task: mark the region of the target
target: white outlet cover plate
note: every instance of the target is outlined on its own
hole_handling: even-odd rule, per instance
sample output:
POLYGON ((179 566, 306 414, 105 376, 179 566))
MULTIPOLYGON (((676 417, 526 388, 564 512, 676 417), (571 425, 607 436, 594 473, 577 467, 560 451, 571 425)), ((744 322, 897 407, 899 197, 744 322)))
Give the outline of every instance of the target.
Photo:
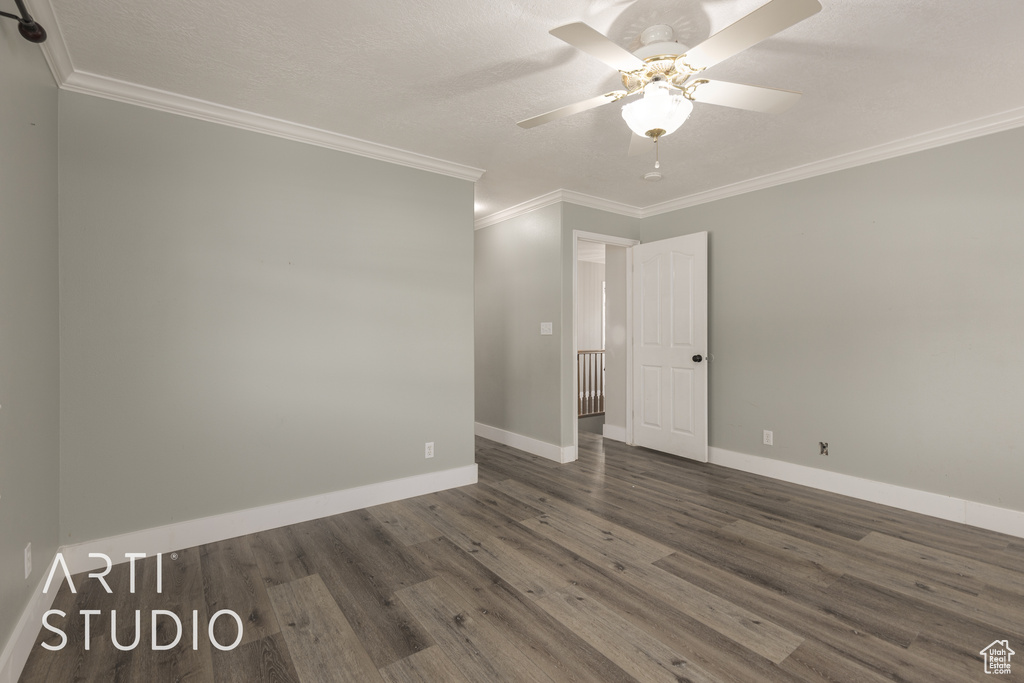
POLYGON ((541 335, 553 335, 553 322, 543 322, 540 324, 541 332, 540 330, 541 335))

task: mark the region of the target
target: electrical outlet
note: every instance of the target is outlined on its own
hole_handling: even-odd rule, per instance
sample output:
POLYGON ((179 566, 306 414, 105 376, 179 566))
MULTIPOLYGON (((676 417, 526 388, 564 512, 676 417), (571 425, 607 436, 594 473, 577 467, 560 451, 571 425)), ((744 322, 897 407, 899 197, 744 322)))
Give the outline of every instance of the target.
POLYGON ((425 458, 434 458, 434 442, 427 442, 425 445, 425 458))
POLYGON ((540 333, 542 335, 553 335, 553 323, 549 322, 543 322, 539 325, 541 330, 540 333))
POLYGON ((819 442, 819 454, 823 456, 829 456, 828 447, 828 442, 819 442))
POLYGON ((31 543, 28 543, 24 550, 24 559, 25 579, 28 579, 32 571, 32 560, 31 543))
POLYGON ((773 446, 773 432, 769 430, 763 430, 763 445, 773 446))

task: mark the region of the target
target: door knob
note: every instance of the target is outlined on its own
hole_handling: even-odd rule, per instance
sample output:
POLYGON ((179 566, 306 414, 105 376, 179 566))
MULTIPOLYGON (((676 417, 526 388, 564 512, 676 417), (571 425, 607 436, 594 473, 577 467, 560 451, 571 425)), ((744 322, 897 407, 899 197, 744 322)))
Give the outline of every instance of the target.
POLYGON ((696 363, 700 363, 703 359, 702 355, 698 354, 692 357, 692 360, 696 363))

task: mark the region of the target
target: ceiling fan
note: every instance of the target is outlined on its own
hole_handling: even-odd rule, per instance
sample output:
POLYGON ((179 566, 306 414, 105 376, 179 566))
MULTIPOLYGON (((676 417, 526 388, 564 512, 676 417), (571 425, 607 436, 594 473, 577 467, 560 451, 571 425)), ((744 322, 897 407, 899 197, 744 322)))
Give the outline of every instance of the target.
POLYGON ((530 128, 641 93, 642 97, 625 104, 622 109, 623 118, 634 133, 630 154, 643 153, 654 142, 678 129, 690 114, 694 102, 711 104, 766 113, 779 113, 792 107, 801 96, 798 92, 704 79, 698 75, 704 70, 809 17, 821 10, 818 0, 772 0, 691 49, 673 40, 673 29, 666 25, 651 26, 641 34, 642 47, 634 53, 629 52, 586 24, 579 22, 555 28, 550 33, 574 47, 593 56, 620 72, 625 89, 610 92, 520 121, 519 127, 530 128))

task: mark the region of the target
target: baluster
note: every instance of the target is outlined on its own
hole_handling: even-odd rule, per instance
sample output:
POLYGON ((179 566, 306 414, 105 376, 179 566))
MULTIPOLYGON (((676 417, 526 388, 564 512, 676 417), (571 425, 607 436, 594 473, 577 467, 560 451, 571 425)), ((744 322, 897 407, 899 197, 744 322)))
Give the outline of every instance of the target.
POLYGON ((594 355, 592 354, 588 354, 590 361, 589 385, 590 401, 589 414, 595 414, 595 403, 594 401, 595 397, 593 377, 594 375, 594 355))
POLYGON ((597 397, 595 380, 596 376, 596 354, 591 353, 591 411, 590 409, 591 414, 595 414, 597 411, 597 405, 596 401, 597 397))
POLYGON ((578 353, 577 360, 577 394, 578 416, 583 416, 582 390, 581 388, 582 382, 582 367, 581 363, 582 355, 578 353))
POLYGON ((590 415, 590 353, 585 353, 583 363, 584 373, 587 378, 583 383, 584 389, 584 415, 590 415))
POLYGON ((591 369, 591 359, 589 353, 586 356, 586 373, 585 392, 586 396, 585 407, 585 413, 588 415, 592 414, 591 395, 590 375, 591 369))
POLYGON ((590 415, 590 353, 583 353, 583 371, 584 375, 583 388, 583 415, 590 415))
POLYGON ((590 411, 591 415, 597 413, 596 406, 596 386, 594 380, 595 380, 596 360, 596 355, 592 353, 590 355, 591 360, 590 383, 591 402, 590 411))
POLYGON ((605 350, 577 351, 577 413, 580 417, 605 413, 605 381, 606 377, 605 356, 605 350))

